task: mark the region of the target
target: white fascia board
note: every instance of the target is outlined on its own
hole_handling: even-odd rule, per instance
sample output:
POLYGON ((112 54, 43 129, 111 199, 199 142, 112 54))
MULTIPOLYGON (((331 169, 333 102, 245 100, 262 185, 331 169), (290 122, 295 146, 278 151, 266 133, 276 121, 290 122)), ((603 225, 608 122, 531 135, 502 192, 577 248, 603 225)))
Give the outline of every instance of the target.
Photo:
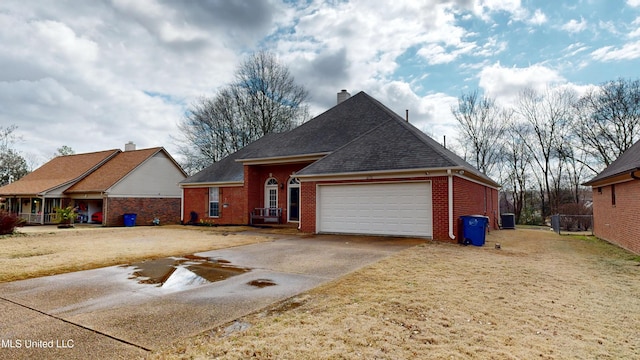
POLYGON ((178 185, 182 188, 192 188, 215 187, 239 187, 244 186, 244 181, 239 181, 237 182, 210 182, 188 183, 181 183, 178 185))
POLYGON ((242 163, 245 165, 258 165, 279 164, 298 163, 302 162, 315 161, 320 159, 329 154, 329 152, 322 152, 324 153, 319 153, 299 155, 277 157, 259 158, 241 159, 237 159, 234 161, 242 163))

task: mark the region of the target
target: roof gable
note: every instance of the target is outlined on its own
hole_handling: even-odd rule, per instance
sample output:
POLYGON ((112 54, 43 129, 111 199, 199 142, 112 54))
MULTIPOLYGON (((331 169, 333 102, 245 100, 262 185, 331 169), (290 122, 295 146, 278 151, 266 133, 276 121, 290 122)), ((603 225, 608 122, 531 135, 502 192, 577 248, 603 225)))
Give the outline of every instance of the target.
POLYGON ((588 186, 595 183, 606 181, 607 179, 628 173, 640 167, 640 141, 638 141, 625 151, 622 155, 596 176, 592 179, 584 184, 588 186))
POLYGON ((281 133, 279 137, 263 142, 260 147, 254 147, 252 151, 242 155, 238 159, 267 158, 272 158, 313 154, 329 153, 353 140, 368 131, 386 121, 390 118, 390 114, 385 111, 381 111, 381 104, 376 100, 363 92, 360 92, 307 122, 285 133, 281 133))
POLYGON ((145 161, 164 149, 160 147, 146 149, 134 150, 121 152, 90 174, 72 186, 66 191, 67 193, 90 192, 101 192, 105 191, 122 179, 145 161))
POLYGON ((59 156, 51 160, 29 174, 15 182, 2 187, 0 187, 0 194, 7 195, 30 195, 41 194, 54 189, 70 184, 81 179, 86 176, 102 164, 120 152, 121 151, 117 149, 89 153, 59 156))

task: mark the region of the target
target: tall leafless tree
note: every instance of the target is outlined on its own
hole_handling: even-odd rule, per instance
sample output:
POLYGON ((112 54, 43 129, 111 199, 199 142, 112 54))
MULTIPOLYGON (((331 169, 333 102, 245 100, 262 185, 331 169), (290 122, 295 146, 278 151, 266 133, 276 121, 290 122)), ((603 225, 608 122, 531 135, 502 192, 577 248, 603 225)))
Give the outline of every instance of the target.
POLYGON ((193 103, 179 124, 183 139, 178 151, 187 159, 183 166, 187 172, 194 172, 207 166, 238 150, 268 133, 287 131, 308 119, 308 107, 305 103, 309 93, 301 86, 296 84, 287 67, 278 61, 274 54, 266 51, 259 51, 243 61, 236 70, 234 82, 222 88, 213 98, 203 97, 193 103))
POLYGON ((460 95, 458 104, 450 109, 457 122, 460 133, 460 141, 466 156, 475 167, 485 174, 491 174, 494 169, 499 162, 502 152, 500 144, 505 133, 511 112, 503 110, 496 103, 494 99, 482 96, 476 91, 460 95))
POLYGON ((535 168, 533 172, 538 182, 541 204, 541 211, 543 218, 551 214, 557 207, 557 191, 557 187, 552 187, 552 184, 557 183, 562 175, 562 168, 558 161, 559 150, 571 123, 572 109, 576 100, 575 92, 566 88, 559 87, 555 88, 548 88, 543 93, 528 88, 519 93, 517 110, 527 128, 527 138, 523 139, 533 159, 532 163, 535 168))
POLYGON ((583 163, 595 173, 609 165, 634 143, 640 139, 640 80, 632 80, 618 79, 607 82, 586 92, 577 103, 575 107, 577 116, 574 125, 574 132, 578 139, 576 145, 594 160, 583 163))
POLYGON ((510 121, 507 130, 507 134, 504 138, 503 147, 504 154, 503 161, 503 166, 506 176, 503 176, 504 188, 509 195, 512 203, 516 223, 521 223, 521 217, 525 202, 525 195, 528 189, 529 172, 531 161, 531 156, 526 144, 524 142, 525 137, 517 135, 522 133, 526 130, 523 124, 514 121, 510 121))

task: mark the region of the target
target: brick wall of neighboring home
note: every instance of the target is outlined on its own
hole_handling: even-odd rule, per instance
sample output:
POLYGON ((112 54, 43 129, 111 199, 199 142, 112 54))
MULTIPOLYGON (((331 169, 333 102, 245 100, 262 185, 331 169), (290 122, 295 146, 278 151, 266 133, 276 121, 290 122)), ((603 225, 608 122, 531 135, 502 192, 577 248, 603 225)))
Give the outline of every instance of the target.
MULTIPOLYGON (((498 191, 458 177, 453 177, 454 209, 454 224, 453 232, 457 239, 450 239, 449 234, 448 195, 448 176, 439 177, 418 177, 410 179, 378 179, 364 182, 427 180, 431 181, 432 185, 433 231, 433 239, 439 241, 458 242, 458 218, 463 215, 479 214, 489 216, 490 228, 497 229, 497 218, 498 191)), ((316 185, 321 184, 349 183, 354 181, 333 181, 329 182, 303 182, 301 189, 301 232, 316 232, 316 185)))
POLYGON ((124 220, 123 215, 126 213, 136 213, 136 225, 152 225, 152 221, 156 217, 160 219, 160 224, 178 224, 180 220, 181 199, 177 198, 107 198, 107 217, 104 221, 106 226, 124 226, 124 220))
POLYGON ((593 203, 594 233, 597 237, 615 244, 626 249, 634 252, 640 255, 640 226, 638 226, 638 208, 640 204, 640 181, 636 180, 634 181, 615 184, 615 205, 612 204, 612 190, 610 185, 600 187, 601 191, 598 191, 598 187, 593 187, 593 203))

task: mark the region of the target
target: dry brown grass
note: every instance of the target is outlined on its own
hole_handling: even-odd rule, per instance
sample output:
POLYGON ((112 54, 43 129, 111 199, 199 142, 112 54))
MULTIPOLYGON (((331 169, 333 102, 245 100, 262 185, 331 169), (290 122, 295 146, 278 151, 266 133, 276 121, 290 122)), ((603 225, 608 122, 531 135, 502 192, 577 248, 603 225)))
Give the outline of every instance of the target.
POLYGON ((237 320, 251 325, 245 331, 225 332, 226 325, 195 337, 180 341, 152 355, 157 358, 359 359, 464 358, 509 359, 565 359, 569 358, 604 359, 640 358, 640 258, 620 249, 592 238, 561 236, 542 230, 505 230, 489 234, 486 247, 463 247, 449 244, 431 243, 410 249, 263 311, 237 320), (495 242, 501 243, 501 250, 495 249, 495 242))
POLYGON ((196 252, 249 244, 258 242, 269 241, 268 237, 242 232, 251 228, 241 227, 196 227, 163 226, 157 227, 107 228, 82 228, 59 230, 48 232, 31 232, 27 234, 0 237, 0 282, 4 282, 89 269, 169 256, 192 254, 196 252))

